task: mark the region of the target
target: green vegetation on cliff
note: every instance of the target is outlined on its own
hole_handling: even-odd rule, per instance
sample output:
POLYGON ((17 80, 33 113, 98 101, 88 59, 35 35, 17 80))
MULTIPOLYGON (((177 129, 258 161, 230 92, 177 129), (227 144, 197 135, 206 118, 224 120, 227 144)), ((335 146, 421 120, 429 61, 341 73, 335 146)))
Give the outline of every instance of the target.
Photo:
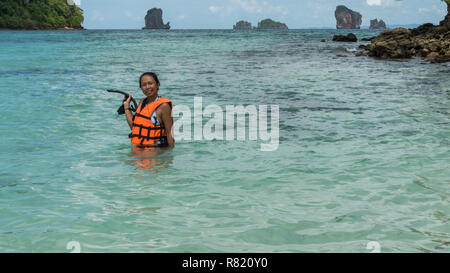
POLYGON ((82 29, 81 24, 84 19, 82 10, 75 5, 68 5, 66 0, 0 0, 0 28, 15 29, 55 29, 68 27, 69 28, 82 29))

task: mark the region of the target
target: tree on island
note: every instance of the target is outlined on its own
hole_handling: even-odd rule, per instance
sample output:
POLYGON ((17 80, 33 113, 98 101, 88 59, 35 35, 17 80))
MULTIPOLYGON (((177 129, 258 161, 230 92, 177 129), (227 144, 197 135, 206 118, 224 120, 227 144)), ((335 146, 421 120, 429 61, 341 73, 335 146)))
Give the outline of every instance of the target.
POLYGON ((55 29, 64 28, 83 29, 81 25, 84 19, 82 10, 75 5, 69 5, 67 0, 0 0, 0 28, 15 29, 55 29))

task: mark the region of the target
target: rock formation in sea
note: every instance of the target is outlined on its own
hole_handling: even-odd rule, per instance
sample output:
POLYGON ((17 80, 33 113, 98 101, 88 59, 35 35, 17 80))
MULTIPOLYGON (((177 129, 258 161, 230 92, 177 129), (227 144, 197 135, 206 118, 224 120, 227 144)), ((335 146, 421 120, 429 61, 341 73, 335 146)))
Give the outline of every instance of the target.
POLYGON ((242 21, 237 22, 233 27, 234 30, 251 30, 252 28, 251 23, 246 21, 240 20, 242 21))
POLYGON ((394 59, 411 58, 415 56, 421 57, 430 62, 437 63, 450 62, 450 0, 444 0, 447 4, 447 15, 443 21, 441 21, 439 26, 434 26, 430 22, 413 29, 398 28, 384 31, 377 37, 371 40, 371 44, 362 47, 365 49, 357 55, 367 55, 373 57, 384 59, 394 59))
POLYGON ((346 35, 334 35, 332 40, 338 42, 357 42, 358 39, 357 38, 353 33, 350 33, 346 35))
POLYGON ((50 1, 46 0, 25 0, 21 1, 13 0, 0 0, 0 29, 15 29, 38 30, 71 29, 84 29, 81 25, 84 19, 82 10, 76 6, 72 0, 54 0, 50 1))
POLYGON ((162 15, 163 13, 162 9, 157 8, 153 8, 147 11, 147 15, 145 17, 145 27, 141 28, 143 29, 170 29, 170 22, 167 22, 167 24, 164 24, 162 19, 162 15))
POLYGON ((378 19, 373 19, 375 20, 370 20, 370 29, 385 29, 387 28, 385 23, 381 18, 379 22, 378 19))
POLYGON ((269 19, 265 19, 259 22, 258 25, 257 29, 288 29, 287 25, 283 23, 275 21, 272 20, 268 18, 269 19))
POLYGON ((345 6, 341 5, 339 5, 338 7, 337 5, 335 12, 336 24, 336 28, 339 29, 360 29, 360 28, 362 21, 362 16, 361 14, 350 9, 345 6))

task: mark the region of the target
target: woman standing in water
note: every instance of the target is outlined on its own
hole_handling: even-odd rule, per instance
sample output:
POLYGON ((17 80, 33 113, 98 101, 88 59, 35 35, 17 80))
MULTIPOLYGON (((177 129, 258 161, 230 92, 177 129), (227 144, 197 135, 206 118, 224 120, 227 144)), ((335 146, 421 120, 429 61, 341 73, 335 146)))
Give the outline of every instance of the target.
POLYGON ((146 97, 141 100, 134 116, 130 108, 131 94, 123 103, 126 115, 127 122, 133 132, 129 135, 132 144, 141 147, 174 147, 174 141, 172 129, 173 125, 172 110, 173 106, 170 100, 160 96, 158 94, 160 83, 156 74, 152 72, 146 72, 141 75, 139 81, 141 90, 146 97))

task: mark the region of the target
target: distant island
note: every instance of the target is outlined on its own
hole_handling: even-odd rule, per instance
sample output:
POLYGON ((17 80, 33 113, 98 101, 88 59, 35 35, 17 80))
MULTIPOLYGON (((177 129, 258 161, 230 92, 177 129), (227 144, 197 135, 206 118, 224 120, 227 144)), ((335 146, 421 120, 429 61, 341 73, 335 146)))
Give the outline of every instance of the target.
POLYGON ((84 19, 82 10, 76 6, 72 0, 54 0, 50 1, 46 0, 24 0, 20 1, 14 0, 1 0, 0 7, 0 29, 28 30, 32 30, 79 29, 84 29, 81 25, 84 19))
POLYGON ((233 26, 234 31, 235 30, 251 30, 252 28, 252 26, 250 22, 244 21, 242 20, 238 22, 233 26))
POLYGON ((269 19, 265 19, 259 22, 258 25, 256 29, 288 29, 287 25, 283 23, 274 21, 268 18, 269 19))
POLYGON ((252 27, 251 23, 243 20, 238 21, 233 27, 234 30, 249 30, 253 29, 254 30, 275 29, 288 29, 287 25, 283 23, 275 21, 269 18, 268 18, 259 22, 257 27, 252 27))
POLYGON ((162 13, 163 15, 162 9, 157 8, 153 8, 147 11, 147 15, 145 17, 145 27, 141 28, 143 29, 170 29, 170 21, 166 24, 164 24, 162 18, 162 13))
POLYGON ((338 7, 337 5, 335 12, 336 24, 336 28, 339 29, 360 29, 360 28, 362 21, 362 16, 361 14, 350 9, 343 5, 339 5, 338 7))
POLYGON ((375 20, 370 20, 370 29, 385 29, 387 28, 385 23, 381 18, 379 22, 378 19, 373 19, 375 20))

